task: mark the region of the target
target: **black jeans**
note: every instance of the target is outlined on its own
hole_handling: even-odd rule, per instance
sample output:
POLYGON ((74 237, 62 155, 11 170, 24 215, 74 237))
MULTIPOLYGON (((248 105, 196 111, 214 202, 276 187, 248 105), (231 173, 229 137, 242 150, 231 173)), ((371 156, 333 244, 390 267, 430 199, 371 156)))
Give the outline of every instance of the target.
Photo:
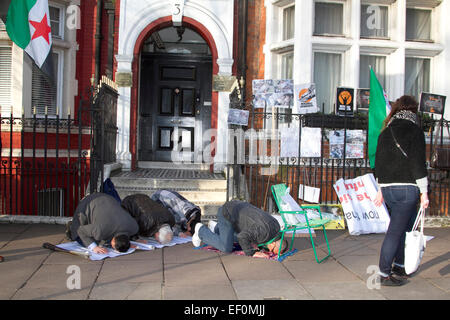
POLYGON ((390 215, 390 223, 383 242, 381 250, 379 264, 380 272, 389 275, 391 272, 393 262, 400 265, 404 265, 404 249, 406 232, 411 230, 417 215, 418 208, 419 192, 418 187, 411 185, 399 185, 395 186, 381 187, 384 200, 388 208, 390 215))

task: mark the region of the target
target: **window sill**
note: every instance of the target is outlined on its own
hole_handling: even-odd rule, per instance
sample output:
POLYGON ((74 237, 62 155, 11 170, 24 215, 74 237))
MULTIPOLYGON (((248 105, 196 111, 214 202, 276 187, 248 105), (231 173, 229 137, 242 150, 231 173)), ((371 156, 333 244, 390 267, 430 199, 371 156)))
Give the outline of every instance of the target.
POLYGON ((336 38, 340 38, 344 37, 345 39, 345 35, 343 34, 326 34, 328 33, 323 34, 313 33, 313 36, 318 37, 336 38))
POLYGON ((404 41, 408 42, 419 43, 436 43, 432 40, 422 39, 407 39, 404 41))
POLYGON ((380 40, 389 41, 392 40, 388 37, 384 37, 370 36, 369 36, 360 36, 360 39, 365 40, 380 40))

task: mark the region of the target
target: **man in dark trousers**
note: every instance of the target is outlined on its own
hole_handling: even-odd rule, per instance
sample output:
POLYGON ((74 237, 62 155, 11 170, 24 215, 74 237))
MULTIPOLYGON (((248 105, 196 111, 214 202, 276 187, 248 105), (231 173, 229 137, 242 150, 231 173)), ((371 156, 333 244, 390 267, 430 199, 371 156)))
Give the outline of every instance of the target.
POLYGON ((138 224, 139 228, 139 236, 146 237, 153 237, 162 244, 166 244, 172 241, 173 237, 173 232, 172 228, 175 224, 175 219, 171 212, 161 204, 153 200, 146 194, 135 194, 127 196, 123 199, 121 205, 135 220, 138 224))
POLYGON ((102 193, 94 193, 83 198, 78 205, 75 211, 73 219, 68 229, 67 235, 71 240, 75 240, 96 253, 105 254, 109 250, 103 246, 110 244, 116 250, 120 252, 127 252, 130 246, 130 237, 135 236, 138 232, 138 225, 128 212, 122 208, 116 199, 109 195, 102 193))
POLYGON ((215 227, 210 223, 208 227, 199 223, 195 225, 195 232, 192 238, 193 245, 197 247, 203 242, 214 247, 222 252, 231 253, 233 248, 233 244, 236 238, 246 256, 261 257, 267 257, 267 253, 259 250, 259 245, 272 241, 267 246, 268 250, 276 254, 281 250, 280 254, 284 253, 288 247, 286 239, 281 244, 280 226, 277 220, 268 213, 244 201, 233 200, 226 203, 220 208, 217 215, 218 219, 215 227))

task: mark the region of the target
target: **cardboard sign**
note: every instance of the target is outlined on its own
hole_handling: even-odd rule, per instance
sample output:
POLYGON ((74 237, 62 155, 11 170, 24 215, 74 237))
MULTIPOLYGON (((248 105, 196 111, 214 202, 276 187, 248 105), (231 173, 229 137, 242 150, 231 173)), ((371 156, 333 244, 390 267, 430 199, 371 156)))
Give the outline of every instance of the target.
POLYGON ((356 101, 357 111, 368 112, 369 106, 370 93, 370 89, 358 89, 357 92, 357 99, 356 101))
POLYGON ((316 95, 316 89, 314 83, 308 83, 310 84, 295 85, 294 88, 295 98, 294 102, 296 107, 296 112, 299 114, 314 113, 319 111, 317 106, 316 95))
POLYGON ((352 88, 345 88, 339 87, 338 89, 337 87, 336 104, 336 114, 340 116, 354 116, 354 103, 355 99, 354 94, 354 89, 352 88))
POLYGON ((419 107, 419 111, 435 114, 443 115, 444 113, 446 96, 439 95, 435 94, 427 93, 422 92, 421 94, 419 107))

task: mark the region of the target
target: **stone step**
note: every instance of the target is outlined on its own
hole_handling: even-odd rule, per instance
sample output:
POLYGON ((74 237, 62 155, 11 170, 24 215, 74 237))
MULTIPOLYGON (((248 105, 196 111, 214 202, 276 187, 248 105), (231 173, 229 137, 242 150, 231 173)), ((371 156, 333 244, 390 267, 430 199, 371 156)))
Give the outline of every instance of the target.
POLYGON ((209 164, 201 163, 182 163, 166 162, 144 161, 140 161, 138 162, 138 166, 139 168, 148 169, 171 169, 192 170, 205 171, 210 169, 210 165, 209 164))
POLYGON ((226 191, 227 183, 226 179, 171 179, 137 178, 133 178, 117 176, 110 178, 116 188, 125 188, 148 189, 171 189, 176 191, 179 190, 203 190, 226 191))
MULTIPOLYGON (((183 190, 177 189, 176 191, 184 197, 191 202, 196 203, 222 203, 226 201, 226 191, 206 190, 183 190)), ((126 188, 115 186, 116 189, 121 199, 122 199, 129 195, 140 193, 146 194, 150 196, 156 191, 162 188, 126 188)))

